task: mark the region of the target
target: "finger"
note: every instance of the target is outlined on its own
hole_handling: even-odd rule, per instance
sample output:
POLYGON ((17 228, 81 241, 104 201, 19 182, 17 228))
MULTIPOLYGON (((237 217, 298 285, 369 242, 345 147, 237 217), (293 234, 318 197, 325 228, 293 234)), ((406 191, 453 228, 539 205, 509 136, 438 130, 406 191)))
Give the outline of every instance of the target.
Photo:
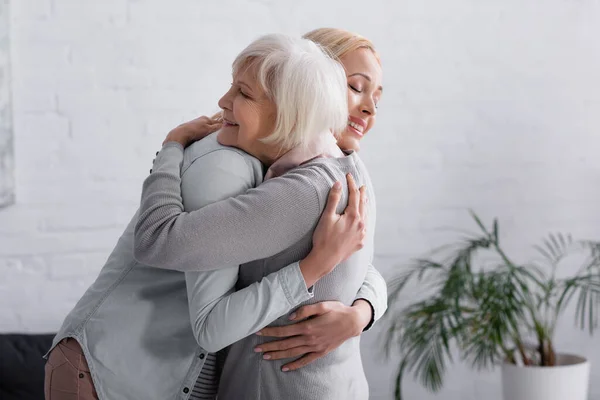
POLYGON ((276 327, 268 327, 264 328, 256 334, 260 336, 273 337, 290 337, 295 336, 301 334, 302 330, 302 323, 291 324, 291 325, 276 327))
POLYGON ((336 214, 336 210, 342 194, 341 187, 342 187, 340 182, 335 182, 331 190, 330 190, 326 206, 323 215, 327 215, 332 216, 336 214))
POLYGON ((279 351, 287 350, 298 347, 302 346, 306 346, 307 340, 301 336, 295 336, 290 338, 281 340, 277 340, 270 342, 263 343, 256 346, 254 349, 255 352, 263 352, 263 353, 279 351))
POLYGON ((349 173, 347 174, 348 192, 349 196, 348 199, 348 203, 346 208, 345 213, 353 214, 354 215, 358 215, 359 209, 360 195, 353 176, 349 173))
POLYGON ((262 358, 266 360, 277 360, 295 357, 301 356, 315 350, 311 347, 307 346, 300 346, 302 347, 297 347, 290 349, 282 351, 271 352, 267 354, 264 354, 262 358))
POLYGON ((303 320, 313 316, 321 315, 325 313, 329 310, 328 301, 324 301, 318 303, 304 306, 300 308, 295 312, 290 315, 289 319, 296 321, 303 320))
POLYGON ((366 217, 366 209, 367 199, 366 192, 366 188, 363 184, 359 190, 360 194, 360 199, 359 212, 362 220, 365 221, 366 217))
POLYGON ((222 122, 223 117, 223 113, 224 112, 220 111, 209 117, 213 120, 222 122))
POLYGON ((315 352, 313 353, 309 353, 291 363, 287 364, 282 367, 282 372, 292 371, 296 370, 305 366, 324 356, 327 353, 323 352, 315 352))
POLYGON ((193 123, 201 125, 205 125, 211 121, 212 120, 208 117, 203 115, 203 116, 198 117, 191 121, 193 123))
POLYGON ((209 125, 209 129, 208 127, 209 133, 217 132, 216 131, 222 128, 222 123, 217 123, 209 125))

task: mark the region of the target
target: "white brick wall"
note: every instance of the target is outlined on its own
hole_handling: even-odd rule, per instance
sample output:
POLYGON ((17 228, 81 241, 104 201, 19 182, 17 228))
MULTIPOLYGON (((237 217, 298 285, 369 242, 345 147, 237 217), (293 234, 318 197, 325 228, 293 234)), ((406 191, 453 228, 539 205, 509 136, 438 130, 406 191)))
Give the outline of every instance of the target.
MULTIPOLYGON (((371 171, 378 193, 377 265, 388 277, 398 264, 454 237, 445 227, 472 227, 465 209, 472 207, 487 220, 499 216, 508 249, 524 259, 530 254, 528 246, 550 231, 569 231, 579 237, 600 239, 600 158, 597 151, 600 145, 600 2, 596 0, 509 0, 490 2, 471 0, 343 1, 241 1, 201 2, 189 0, 12 0, 12 54, 17 204, 0 211, 0 331, 53 331, 93 279, 137 204, 141 183, 166 132, 183 120, 216 111, 216 101, 229 84, 229 65, 239 50, 258 34, 276 31, 298 34, 320 26, 337 26, 361 32, 377 44, 383 56, 386 86, 377 127, 364 142, 362 154, 371 171)), ((460 400, 499 399, 499 372, 477 373, 459 364, 450 370, 444 391, 434 397, 412 382, 407 385, 407 398, 460 400)), ((392 399, 392 376, 396 367, 381 357, 379 331, 375 329, 364 337, 364 359, 373 399, 392 399)), ((593 363, 591 398, 600 398, 600 336, 593 339, 573 328, 571 316, 564 319, 557 336, 559 349, 587 355, 593 363)))

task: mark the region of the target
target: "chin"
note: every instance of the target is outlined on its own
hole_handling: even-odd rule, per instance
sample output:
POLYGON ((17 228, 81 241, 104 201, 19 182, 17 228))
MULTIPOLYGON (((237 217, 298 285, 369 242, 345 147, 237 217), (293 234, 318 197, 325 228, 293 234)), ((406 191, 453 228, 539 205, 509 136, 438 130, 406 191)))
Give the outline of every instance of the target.
POLYGON ((341 149, 346 151, 350 150, 359 151, 360 149, 360 143, 358 139, 354 137, 342 137, 337 143, 338 145, 341 149))
POLYGON ((237 142, 237 136, 236 134, 232 132, 228 132, 228 130, 226 129, 221 129, 217 135, 217 140, 221 145, 228 146, 234 146, 237 142))

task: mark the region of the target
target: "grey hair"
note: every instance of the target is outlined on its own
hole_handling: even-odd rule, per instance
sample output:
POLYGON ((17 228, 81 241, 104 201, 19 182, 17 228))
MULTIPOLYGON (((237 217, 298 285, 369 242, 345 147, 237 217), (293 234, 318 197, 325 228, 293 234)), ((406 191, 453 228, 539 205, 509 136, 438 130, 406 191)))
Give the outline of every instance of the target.
POLYGON ((258 83, 277 107, 276 125, 273 133, 262 140, 266 143, 278 143, 284 149, 290 149, 297 146, 306 146, 318 135, 328 130, 338 135, 346 128, 348 119, 347 92, 347 81, 343 67, 328 55, 320 46, 309 40, 281 34, 270 34, 261 37, 254 41, 237 56, 233 64, 234 76, 243 68, 256 67, 256 78, 258 83))

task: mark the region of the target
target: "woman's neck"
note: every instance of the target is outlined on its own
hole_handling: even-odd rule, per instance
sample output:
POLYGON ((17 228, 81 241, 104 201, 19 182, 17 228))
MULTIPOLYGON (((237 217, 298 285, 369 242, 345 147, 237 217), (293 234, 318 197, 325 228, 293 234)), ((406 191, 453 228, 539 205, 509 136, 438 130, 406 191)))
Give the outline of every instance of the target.
POLYGON ((277 146, 269 146, 272 148, 264 149, 260 154, 256 156, 261 162, 261 163, 267 167, 269 167, 273 164, 279 159, 287 154, 291 149, 283 149, 277 146))

